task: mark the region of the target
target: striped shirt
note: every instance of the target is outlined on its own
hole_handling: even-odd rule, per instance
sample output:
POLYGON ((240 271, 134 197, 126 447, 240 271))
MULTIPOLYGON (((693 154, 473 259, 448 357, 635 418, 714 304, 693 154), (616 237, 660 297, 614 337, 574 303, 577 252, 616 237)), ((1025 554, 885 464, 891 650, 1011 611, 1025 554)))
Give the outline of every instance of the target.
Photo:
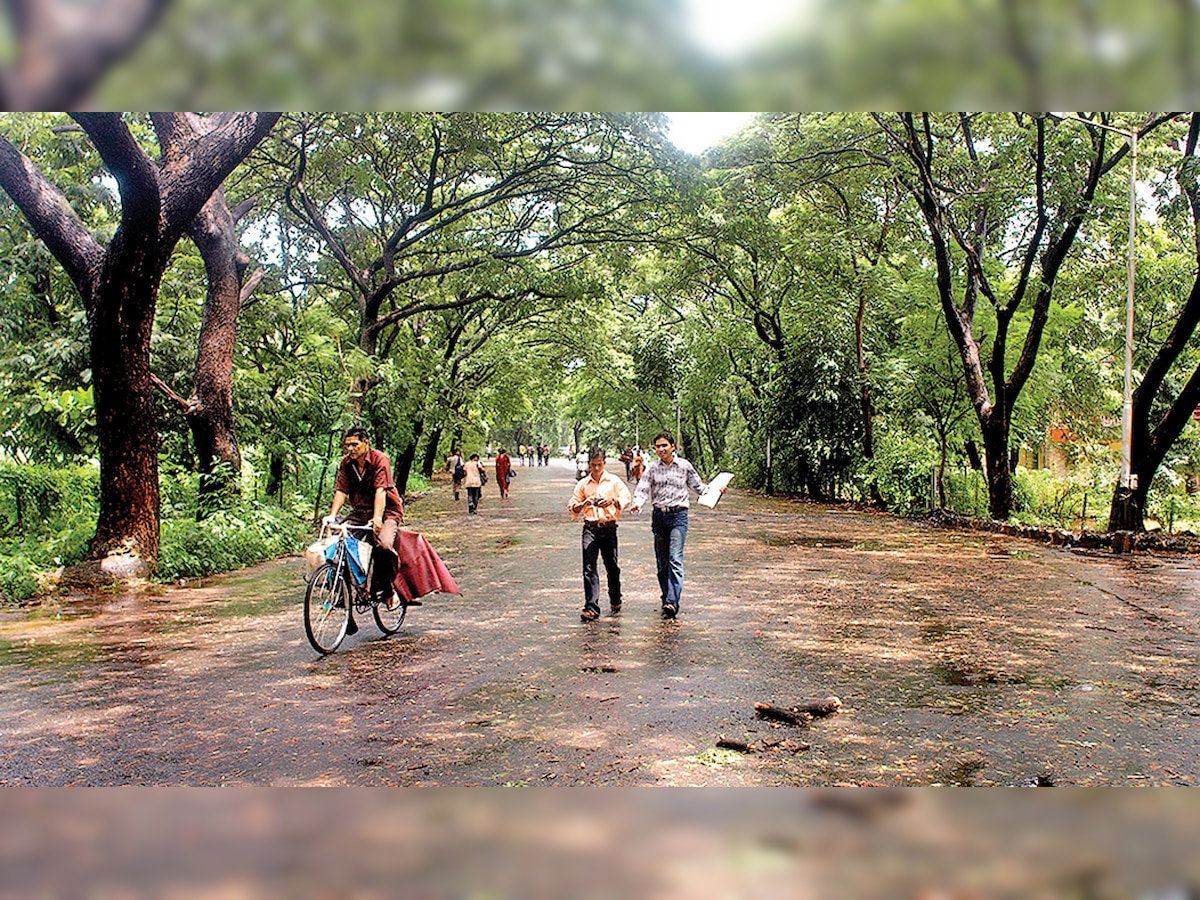
POLYGON ((636 488, 633 497, 633 503, 640 508, 649 498, 654 508, 689 507, 689 487, 698 494, 703 493, 707 486, 700 478, 693 466, 685 459, 675 455, 670 466, 663 463, 661 459, 656 459, 647 467, 636 488))

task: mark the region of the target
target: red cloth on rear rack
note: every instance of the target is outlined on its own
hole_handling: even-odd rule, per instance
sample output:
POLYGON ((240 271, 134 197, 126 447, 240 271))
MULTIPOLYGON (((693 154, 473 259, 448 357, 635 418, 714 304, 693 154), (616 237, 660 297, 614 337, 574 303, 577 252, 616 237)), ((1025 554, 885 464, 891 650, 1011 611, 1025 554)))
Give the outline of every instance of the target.
POLYGON ((395 546, 400 561, 393 585, 398 594, 406 600, 413 600, 434 592, 461 594, 460 590, 450 572, 426 538, 418 532, 402 528, 398 530, 395 546))

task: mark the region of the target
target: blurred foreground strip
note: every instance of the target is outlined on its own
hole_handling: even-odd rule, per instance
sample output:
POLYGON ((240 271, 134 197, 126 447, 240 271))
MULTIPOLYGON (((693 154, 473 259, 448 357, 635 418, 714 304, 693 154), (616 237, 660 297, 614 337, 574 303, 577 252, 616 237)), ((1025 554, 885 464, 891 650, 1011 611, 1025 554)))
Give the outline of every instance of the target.
POLYGON ((503 788, 359 789, 180 788, 38 789, 7 789, 0 824, 0 897, 122 896, 235 897, 439 897, 854 898, 1128 898, 1191 897, 1189 885, 1200 885, 1200 866, 1188 844, 1196 800, 1186 792, 1164 790, 778 789, 503 788))

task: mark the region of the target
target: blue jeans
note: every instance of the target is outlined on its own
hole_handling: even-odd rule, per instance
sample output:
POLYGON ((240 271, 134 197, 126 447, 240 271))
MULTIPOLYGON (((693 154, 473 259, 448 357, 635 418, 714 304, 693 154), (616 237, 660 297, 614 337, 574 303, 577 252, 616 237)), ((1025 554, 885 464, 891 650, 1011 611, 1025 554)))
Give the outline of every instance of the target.
POLYGON ((663 606, 678 609, 682 591, 684 573, 683 558, 688 522, 688 511, 686 507, 678 507, 670 511, 654 508, 651 525, 653 534, 657 573, 663 606))

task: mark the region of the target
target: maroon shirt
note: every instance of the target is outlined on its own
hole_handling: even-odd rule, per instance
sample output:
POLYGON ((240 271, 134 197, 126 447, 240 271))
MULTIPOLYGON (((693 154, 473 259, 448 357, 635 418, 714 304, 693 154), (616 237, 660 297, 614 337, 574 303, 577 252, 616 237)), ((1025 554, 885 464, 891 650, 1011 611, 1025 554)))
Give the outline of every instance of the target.
POLYGON ((403 506, 401 498, 393 483, 390 467, 390 461, 384 452, 371 448, 363 458, 361 471, 352 459, 344 457, 338 469, 335 484, 335 490, 345 493, 354 511, 351 521, 365 525, 373 516, 376 489, 383 488, 387 491, 384 520, 401 520, 403 506))

